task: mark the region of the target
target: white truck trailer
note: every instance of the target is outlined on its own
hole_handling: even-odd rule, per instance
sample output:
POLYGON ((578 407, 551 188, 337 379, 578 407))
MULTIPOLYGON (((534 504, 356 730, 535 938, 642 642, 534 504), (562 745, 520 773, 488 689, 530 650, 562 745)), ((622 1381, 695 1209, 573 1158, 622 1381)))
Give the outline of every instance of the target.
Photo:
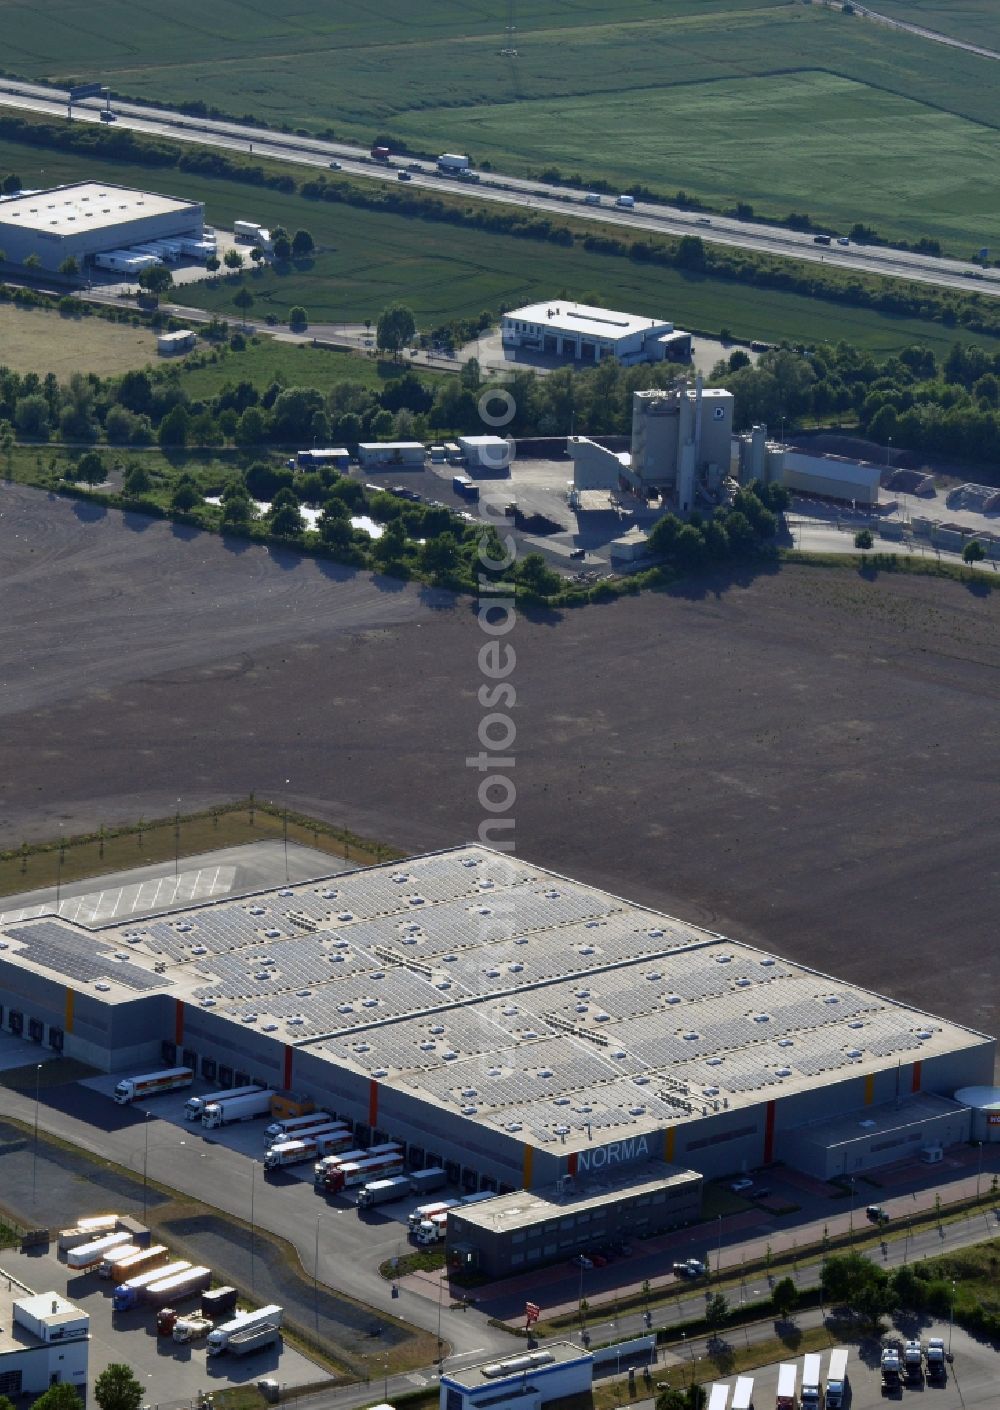
POLYGON ((129 1104, 137 1100, 150 1098, 168 1092, 190 1086, 194 1078, 193 1069, 186 1067, 176 1067, 156 1072, 120 1079, 114 1090, 114 1100, 120 1104, 129 1104))
POLYGON ((200 1120, 207 1105, 233 1098, 254 1094, 264 1090, 258 1083, 245 1086, 226 1089, 198 1096, 191 1096, 185 1104, 184 1111, 185 1120, 192 1122, 200 1120))
POLYGON ((825 1410, 843 1410, 847 1402, 848 1363, 849 1353, 848 1348, 835 1348, 830 1352, 830 1356, 825 1389, 825 1410))
POLYGON ((78 1272, 99 1266, 108 1252, 117 1247, 123 1247, 130 1244, 132 1235, 125 1230, 103 1235, 87 1243, 80 1244, 68 1251, 66 1261, 69 1268, 78 1272))
POLYGON ((452 176, 469 170, 471 166, 470 158, 466 154, 446 153, 439 154, 436 164, 438 171, 452 176))
POLYGON ((457 1199, 447 1199, 428 1203, 418 1206, 409 1213, 408 1220, 408 1228, 411 1233, 417 1229, 424 1221, 429 1219, 436 1214, 445 1213, 452 1208, 458 1207, 461 1202, 457 1199))
POLYGON ((282 1138, 295 1138, 315 1128, 337 1124, 335 1116, 325 1111, 321 1110, 276 1120, 265 1128, 265 1136, 270 1143, 275 1143, 282 1138))
POLYGON ((262 1089, 254 1093, 230 1097, 208 1104, 204 1109, 201 1116, 202 1125, 208 1129, 212 1129, 237 1122, 256 1119, 270 1113, 270 1090, 262 1089))
POLYGON ((269 1305, 259 1309, 237 1313, 232 1319, 216 1328, 209 1334, 207 1350, 209 1356, 217 1355, 226 1350, 231 1337, 235 1334, 270 1325, 281 1328, 284 1308, 276 1305, 269 1305))

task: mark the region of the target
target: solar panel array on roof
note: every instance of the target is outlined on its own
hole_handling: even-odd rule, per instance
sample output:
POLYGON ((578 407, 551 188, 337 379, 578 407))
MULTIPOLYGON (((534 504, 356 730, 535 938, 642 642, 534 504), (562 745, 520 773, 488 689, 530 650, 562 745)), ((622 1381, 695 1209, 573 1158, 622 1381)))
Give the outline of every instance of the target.
POLYGON ((21 952, 27 960, 61 975, 84 983, 113 982, 138 992, 168 987, 172 981, 133 965, 127 958, 119 959, 114 948, 57 920, 41 920, 30 924, 6 928, 4 933, 21 944, 21 952))

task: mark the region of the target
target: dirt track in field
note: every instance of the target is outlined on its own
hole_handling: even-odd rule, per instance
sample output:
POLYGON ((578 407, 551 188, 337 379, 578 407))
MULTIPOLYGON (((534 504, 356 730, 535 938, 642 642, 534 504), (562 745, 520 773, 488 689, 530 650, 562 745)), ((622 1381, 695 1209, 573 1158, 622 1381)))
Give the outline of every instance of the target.
MULTIPOLYGON (((515 624, 517 851, 541 863, 992 1031, 997 1027, 996 961, 999 793, 995 746, 1000 720, 1000 597, 925 578, 861 580, 853 571, 795 567, 742 584, 711 584, 515 624)), ((158 815, 256 790, 413 851, 474 838, 483 813, 466 757, 477 753, 480 630, 469 603, 251 547, 227 548, 221 540, 4 486, 0 524, 0 844, 141 816, 158 815)))

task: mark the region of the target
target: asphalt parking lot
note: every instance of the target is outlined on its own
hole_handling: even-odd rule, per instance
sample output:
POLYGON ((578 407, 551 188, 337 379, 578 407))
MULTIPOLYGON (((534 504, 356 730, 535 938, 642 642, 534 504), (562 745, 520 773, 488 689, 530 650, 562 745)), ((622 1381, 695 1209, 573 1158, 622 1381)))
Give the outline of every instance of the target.
MULTIPOLYGON (((995 1348, 975 1340, 958 1326, 950 1332, 954 1360, 945 1383, 924 1382, 920 1387, 906 1387, 892 1398, 882 1396, 877 1350, 875 1342, 851 1347, 848 1371, 851 1410, 869 1410, 886 1404, 912 1402, 916 1396, 924 1396, 919 1402, 926 1410, 971 1410, 975 1407, 996 1407, 1000 1400, 997 1387, 1000 1382, 1000 1356, 995 1348)), ((762 1410, 775 1402, 779 1362, 745 1373, 753 1377, 755 1406, 762 1410)), ((949 1340, 949 1325, 929 1322, 918 1327, 907 1324, 898 1333, 906 1338, 913 1336, 923 1340, 930 1336, 942 1336, 947 1347, 949 1340)), ((802 1357, 791 1350, 784 1361, 797 1363, 801 1385, 802 1357)), ((708 1384, 735 1385, 736 1377, 732 1376, 708 1384)), ((823 1352, 822 1369, 825 1377, 829 1353, 823 1352)))
MULTIPOLYGON (((287 1388, 308 1384, 327 1378, 327 1371, 284 1343, 241 1358, 227 1356, 207 1357, 204 1343, 176 1344, 171 1338, 157 1337, 151 1309, 136 1309, 121 1315, 113 1315, 111 1307, 112 1284, 94 1272, 75 1274, 56 1257, 54 1244, 51 1252, 7 1250, 0 1257, 0 1270, 9 1272, 37 1292, 57 1291, 83 1309, 91 1317, 88 1388, 107 1365, 117 1361, 129 1364, 147 1389, 146 1400, 152 1406, 193 1400, 199 1393, 271 1377, 287 1388)), ((197 1310, 195 1299, 183 1310, 197 1310)))

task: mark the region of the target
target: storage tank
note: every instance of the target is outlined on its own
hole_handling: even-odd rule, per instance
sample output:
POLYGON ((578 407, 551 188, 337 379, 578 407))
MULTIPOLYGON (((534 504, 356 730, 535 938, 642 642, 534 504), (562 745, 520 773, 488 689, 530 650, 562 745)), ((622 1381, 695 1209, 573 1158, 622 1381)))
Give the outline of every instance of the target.
POLYGON ((977 1086, 960 1089, 955 1094, 955 1100, 971 1109, 971 1141, 993 1142, 1000 1140, 1000 1087, 977 1086))

